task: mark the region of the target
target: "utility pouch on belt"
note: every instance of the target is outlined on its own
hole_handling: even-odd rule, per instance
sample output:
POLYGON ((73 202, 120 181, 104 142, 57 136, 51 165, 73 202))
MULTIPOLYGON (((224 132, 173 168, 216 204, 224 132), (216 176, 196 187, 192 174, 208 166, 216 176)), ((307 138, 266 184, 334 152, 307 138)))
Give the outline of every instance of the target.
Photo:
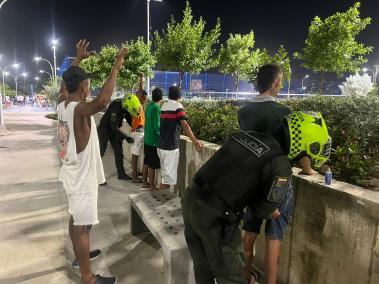
POLYGON ((239 231, 239 224, 243 217, 243 212, 235 212, 226 210, 223 214, 223 217, 221 217, 221 233, 220 231, 221 237, 225 243, 227 243, 231 242, 232 238, 234 237, 235 233, 239 231))

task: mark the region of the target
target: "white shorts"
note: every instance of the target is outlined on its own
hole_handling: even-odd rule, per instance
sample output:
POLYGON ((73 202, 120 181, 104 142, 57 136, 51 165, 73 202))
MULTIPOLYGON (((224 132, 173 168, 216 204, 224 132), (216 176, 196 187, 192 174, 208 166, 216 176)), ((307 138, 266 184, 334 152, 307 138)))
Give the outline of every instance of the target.
POLYGON ((160 159, 162 183, 164 184, 171 185, 176 185, 177 179, 177 172, 179 160, 179 149, 171 150, 167 150, 157 149, 158 155, 160 159))
POLYGON ((131 131, 131 136, 134 140, 133 144, 131 146, 131 151, 133 155, 139 156, 140 154, 144 139, 144 132, 133 131, 132 133, 131 131))
POLYGON ((68 194, 69 208, 69 212, 73 217, 74 225, 79 226, 94 225, 99 223, 98 216, 97 204, 98 196, 98 191, 96 190, 95 192, 91 193, 75 194, 68 194))

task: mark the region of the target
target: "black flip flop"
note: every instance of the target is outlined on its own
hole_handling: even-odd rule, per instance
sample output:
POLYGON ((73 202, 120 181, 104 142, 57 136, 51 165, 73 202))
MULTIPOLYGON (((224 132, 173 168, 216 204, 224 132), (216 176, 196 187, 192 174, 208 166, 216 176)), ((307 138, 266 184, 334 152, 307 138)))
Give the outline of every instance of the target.
POLYGON ((251 271, 251 279, 249 283, 249 284, 253 283, 253 284, 257 282, 259 279, 259 273, 256 271, 251 271), (252 283, 253 278, 254 280, 252 283))

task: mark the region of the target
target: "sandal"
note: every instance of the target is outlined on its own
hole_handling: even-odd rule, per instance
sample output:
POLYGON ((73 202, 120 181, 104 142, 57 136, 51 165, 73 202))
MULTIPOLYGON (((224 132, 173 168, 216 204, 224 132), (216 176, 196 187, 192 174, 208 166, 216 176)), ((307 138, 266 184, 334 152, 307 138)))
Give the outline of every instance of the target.
POLYGON ((149 185, 142 185, 140 189, 142 191, 149 191, 150 189, 149 185))
POLYGON ((259 279, 259 273, 255 271, 251 271, 251 278, 249 284, 255 284, 259 279))
POLYGON ((132 179, 132 182, 135 183, 143 183, 142 179, 140 178, 136 179, 132 179))

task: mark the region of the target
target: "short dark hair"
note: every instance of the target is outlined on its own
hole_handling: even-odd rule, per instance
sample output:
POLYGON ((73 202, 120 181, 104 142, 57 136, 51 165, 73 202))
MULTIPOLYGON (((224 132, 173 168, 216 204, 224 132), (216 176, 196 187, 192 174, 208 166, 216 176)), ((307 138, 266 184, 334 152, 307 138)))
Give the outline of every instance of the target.
POLYGON ((146 96, 144 97, 148 96, 147 92, 144 90, 138 90, 137 93, 137 95, 146 96))
POLYGON ((78 66, 71 66, 63 73, 62 78, 66 86, 66 88, 69 94, 76 92, 78 90, 80 85, 82 81, 92 78, 96 77, 95 76, 94 74, 88 73, 80 67, 78 66))
POLYGON ((256 86, 258 90, 259 93, 263 93, 270 89, 273 83, 278 76, 278 75, 282 73, 282 70, 280 66, 276 64, 267 64, 260 67, 258 73, 257 72, 256 86))
POLYGON ((177 86, 174 85, 170 87, 169 90, 168 98, 172 100, 178 100, 180 98, 181 94, 180 88, 177 86))
POLYGON ((163 94, 161 89, 159 88, 155 88, 152 92, 152 100, 155 102, 160 102, 158 101, 162 100, 163 94))

